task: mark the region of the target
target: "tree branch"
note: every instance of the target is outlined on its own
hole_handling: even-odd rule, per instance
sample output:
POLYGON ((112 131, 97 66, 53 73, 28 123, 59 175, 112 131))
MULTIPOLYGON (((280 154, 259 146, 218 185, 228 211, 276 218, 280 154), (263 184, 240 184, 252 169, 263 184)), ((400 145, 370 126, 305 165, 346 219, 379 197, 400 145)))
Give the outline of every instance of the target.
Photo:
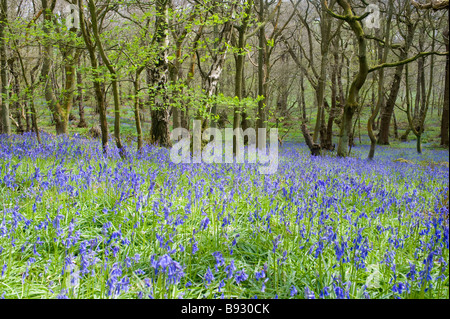
POLYGON ((422 57, 424 57, 430 55, 435 55, 444 56, 448 55, 448 52, 436 52, 432 51, 434 52, 422 52, 410 58, 400 61, 397 62, 387 63, 380 64, 369 69, 369 73, 370 73, 379 69, 383 68, 392 67, 396 67, 402 65, 407 64, 416 60, 422 57))
POLYGON ((427 0, 426 3, 422 3, 412 0, 411 0, 411 4, 418 9, 424 10, 425 9, 432 9, 436 11, 439 10, 448 9, 449 7, 449 0, 427 0))

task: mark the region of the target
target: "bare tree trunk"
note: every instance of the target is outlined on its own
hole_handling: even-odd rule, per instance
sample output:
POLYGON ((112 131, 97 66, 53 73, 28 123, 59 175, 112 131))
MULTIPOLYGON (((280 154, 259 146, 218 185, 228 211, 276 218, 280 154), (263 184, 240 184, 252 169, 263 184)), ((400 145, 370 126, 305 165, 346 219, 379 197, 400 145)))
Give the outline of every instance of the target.
MULTIPOLYGON (((245 44, 246 46, 245 35, 247 29, 250 17, 251 9, 251 1, 246 1, 245 6, 245 11, 246 15, 241 24, 238 28, 238 42, 237 47, 238 51, 235 59, 236 63, 235 84, 235 95, 240 102, 243 97, 244 68, 245 60, 245 44)), ((242 111, 242 122, 243 126, 248 126, 247 125, 246 115, 245 110, 241 110, 240 110, 239 106, 235 106, 233 112, 233 130, 240 128, 240 123, 241 111, 242 111)), ((235 155, 237 151, 238 139, 238 135, 233 135, 233 151, 235 155)), ((246 128, 242 127, 243 131, 246 128)))
MULTIPOLYGON (((378 144, 383 145, 389 145, 389 140, 390 122, 392 116, 397 98, 400 88, 402 76, 404 66, 403 64, 396 67, 393 80, 388 98, 382 110, 380 117, 380 127, 378 140, 378 144)), ((411 47, 413 40, 416 26, 407 20, 407 33, 404 46, 401 52, 400 51, 399 61, 405 60, 407 57, 410 46, 411 47)), ((410 15, 410 9, 408 5, 406 12, 407 15, 410 15)))
POLYGON ((169 147, 171 144, 169 137, 169 122, 170 116, 168 106, 167 88, 169 72, 168 59, 168 19, 168 9, 170 6, 169 1, 165 0, 157 0, 155 5, 157 14, 155 25, 155 33, 157 46, 163 50, 159 52, 155 67, 150 71, 151 81, 155 87, 152 98, 151 119, 151 123, 150 138, 152 142, 164 147, 169 147))
POLYGON ((99 114, 100 120, 100 124, 102 139, 102 143, 103 153, 106 154, 108 149, 108 128, 106 116, 106 107, 101 85, 102 80, 100 77, 99 66, 94 44, 91 38, 91 35, 89 31, 86 27, 86 22, 84 16, 84 11, 83 0, 78 0, 79 9, 80 25, 84 40, 88 50, 91 63, 91 68, 94 81, 93 81, 97 107, 99 114))
POLYGON ((6 44, 4 32, 7 23, 7 0, 1 0, 0 17, 0 67, 1 89, 1 95, 2 100, 0 116, 1 116, 1 129, 0 133, 3 133, 8 135, 11 134, 11 126, 9 116, 10 110, 9 112, 8 89, 7 67, 6 44))
POLYGON ((141 72, 145 69, 142 67, 137 70, 136 71, 134 83, 134 105, 135 119, 137 135, 137 148, 138 152, 140 151, 143 145, 142 129, 141 125, 140 106, 139 92, 140 86, 140 82, 139 80, 141 72))
MULTIPOLYGON (((415 124, 412 116, 410 96, 409 81, 408 66, 406 66, 405 69, 405 79, 406 83, 405 88, 406 88, 407 112, 407 117, 409 125, 409 129, 416 135, 416 145, 417 153, 421 154, 422 153, 421 140, 421 133, 419 128, 419 130, 415 127, 416 123, 415 124)), ((404 134, 407 136, 408 131, 404 134)))
MULTIPOLYGON (((377 140, 373 131, 373 127, 374 121, 378 114, 381 108, 384 103, 384 68, 379 69, 378 90, 378 96, 376 106, 371 116, 368 121, 367 127, 368 129, 368 133, 371 143, 368 159, 371 160, 374 158, 377 140)), ((393 0, 390 0, 388 4, 388 10, 387 14, 386 23, 383 36, 385 44, 383 51, 379 45, 379 63, 381 64, 386 62, 388 57, 389 49, 388 43, 390 43, 391 23, 393 12, 393 0)))
POLYGON ((93 0, 89 0, 89 10, 91 15, 92 23, 92 29, 97 48, 103 60, 111 75, 111 81, 113 93, 114 105, 114 136, 116 141, 116 145, 122 158, 126 156, 124 149, 121 142, 120 133, 120 104, 118 86, 118 78, 117 73, 109 59, 106 55, 99 34, 96 8, 93 0))
MULTIPOLYGON (((315 143, 318 141, 320 128, 325 126, 324 125, 325 118, 322 115, 326 114, 323 112, 324 104, 324 98, 327 78, 328 58, 329 44, 330 40, 331 24, 332 19, 330 15, 326 11, 324 3, 326 1, 322 0, 322 14, 320 26, 321 30, 321 60, 320 75, 317 82, 316 99, 318 109, 316 123, 314 131, 313 140, 315 143)), ((322 145, 322 139, 321 142, 322 145)))
POLYGON ((31 110, 29 106, 29 105, 26 100, 23 101, 24 105, 26 120, 26 132, 28 132, 32 131, 31 116, 30 117, 31 110))
POLYGON ((22 134, 26 131, 23 126, 22 120, 26 121, 25 112, 23 105, 20 101, 20 89, 19 74, 16 70, 15 65, 15 58, 8 60, 12 78, 13 76, 12 92, 15 96, 13 100, 13 107, 16 119, 16 131, 18 134, 22 134))
MULTIPOLYGON (((47 40, 44 46, 43 63, 41 74, 41 81, 44 85, 45 98, 48 106, 51 111, 55 121, 56 131, 57 134, 67 134, 69 118, 70 113, 73 103, 73 98, 75 87, 75 65, 81 52, 80 50, 75 50, 73 44, 74 43, 63 44, 61 47, 64 63, 63 70, 64 68, 64 89, 62 95, 62 105, 57 99, 53 90, 53 85, 54 81, 51 72, 53 61, 52 62, 53 52, 53 44, 47 40)), ((55 7, 56 1, 52 1, 49 7, 47 0, 41 0, 44 13, 44 22, 43 30, 45 34, 49 35, 51 32, 47 24, 53 23, 53 11, 55 7)), ((73 30, 69 30, 69 32, 73 32, 73 30)))
MULTIPOLYGON (((83 128, 87 127, 87 124, 85 118, 84 105, 83 86, 82 88, 83 82, 82 75, 80 71, 81 70, 77 70, 77 90, 78 92, 77 101, 79 113, 79 121, 78 126, 79 128, 83 128)), ((79 60, 79 67, 80 65, 80 58, 79 60)))
MULTIPOLYGON (((259 128, 266 128, 266 113, 265 109, 266 103, 266 93, 265 91, 266 87, 265 83, 267 79, 267 70, 265 70, 266 62, 266 49, 267 43, 264 28, 260 28, 259 33, 258 66, 258 95, 263 98, 258 101, 257 123, 256 132, 258 136, 259 128)), ((259 12, 258 19, 259 23, 263 23, 264 19, 265 9, 264 0, 259 0, 259 12)), ((260 138, 261 137, 257 136, 257 145, 260 150, 266 145, 259 145, 260 138)), ((264 138, 265 141, 265 135, 264 138)))
POLYGON ((309 132, 305 123, 302 123, 301 126, 302 133, 304 137, 306 143, 311 152, 311 155, 316 156, 320 156, 321 154, 321 148, 319 144, 314 143, 310 133, 309 132))
POLYGON ((306 121, 307 117, 306 110, 305 96, 304 77, 302 73, 300 76, 300 89, 299 104, 301 108, 302 120, 305 121, 306 121))
POLYGON ((350 86, 349 91, 344 108, 344 112, 342 121, 337 154, 339 156, 344 157, 348 156, 349 137, 352 127, 352 118, 359 105, 358 100, 359 91, 365 82, 369 71, 366 53, 366 42, 365 35, 360 22, 355 18, 350 5, 346 0, 337 0, 338 4, 344 9, 345 16, 336 16, 345 20, 349 25, 354 33, 357 40, 358 50, 359 70, 350 86))
MULTIPOLYGON (((326 130, 326 134, 325 141, 321 143, 322 148, 326 148, 329 150, 334 150, 335 147, 333 143, 333 126, 335 118, 339 115, 340 111, 340 107, 338 105, 338 88, 339 90, 338 81, 339 81, 338 77, 341 73, 340 69, 341 67, 339 60, 339 54, 338 50, 339 46, 339 39, 337 38, 333 41, 334 47, 333 55, 334 61, 331 77, 331 107, 326 130)), ((342 97, 340 97, 339 102, 340 106, 342 105, 342 97)))
MULTIPOLYGON (((449 61, 449 54, 446 58, 445 81, 444 100, 443 107, 441 125, 441 145, 448 147, 450 138, 449 135, 449 91, 450 90, 449 85, 449 66, 450 68, 449 61)), ((446 43, 446 47, 447 53, 449 50, 449 33, 448 28, 445 32, 444 37, 446 43)))
POLYGON ((394 135, 395 139, 399 140, 397 139, 399 139, 398 131, 398 127, 397 120, 395 115, 395 111, 393 112, 394 128, 394 135))

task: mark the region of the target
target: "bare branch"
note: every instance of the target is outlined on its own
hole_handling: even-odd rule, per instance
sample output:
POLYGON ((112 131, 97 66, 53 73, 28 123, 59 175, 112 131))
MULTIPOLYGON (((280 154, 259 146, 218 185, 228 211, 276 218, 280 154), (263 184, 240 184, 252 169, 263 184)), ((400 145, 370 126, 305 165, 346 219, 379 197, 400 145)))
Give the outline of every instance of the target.
POLYGON ((436 52, 432 51, 434 52, 421 52, 416 55, 415 56, 401 61, 390 63, 383 63, 369 69, 369 73, 370 73, 379 69, 389 67, 394 67, 410 63, 422 57, 424 57, 430 55, 434 55, 445 56, 449 54, 448 52, 436 52))
POLYGON ((418 9, 432 9, 436 11, 439 10, 448 9, 449 7, 449 0, 427 0, 426 3, 422 3, 417 1, 411 0, 411 4, 418 9))

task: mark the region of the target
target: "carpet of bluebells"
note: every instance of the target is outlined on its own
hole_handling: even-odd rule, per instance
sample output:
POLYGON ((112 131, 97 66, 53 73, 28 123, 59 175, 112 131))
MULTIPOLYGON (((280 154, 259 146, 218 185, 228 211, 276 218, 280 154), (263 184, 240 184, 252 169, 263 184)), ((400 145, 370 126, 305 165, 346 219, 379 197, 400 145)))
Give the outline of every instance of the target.
POLYGON ((368 146, 355 146, 350 157, 343 159, 332 156, 311 157, 304 144, 288 144, 281 147, 278 173, 271 175, 260 175, 256 164, 172 164, 168 150, 147 146, 138 153, 129 145, 127 159, 121 159, 114 146, 103 156, 100 143, 79 136, 59 137, 44 135, 42 145, 38 145, 32 135, 0 137, 0 298, 317 298, 334 299, 359 298, 449 298, 448 150, 424 149, 422 156, 415 153, 414 144, 407 144, 398 149, 378 147, 375 161, 366 161, 368 146))

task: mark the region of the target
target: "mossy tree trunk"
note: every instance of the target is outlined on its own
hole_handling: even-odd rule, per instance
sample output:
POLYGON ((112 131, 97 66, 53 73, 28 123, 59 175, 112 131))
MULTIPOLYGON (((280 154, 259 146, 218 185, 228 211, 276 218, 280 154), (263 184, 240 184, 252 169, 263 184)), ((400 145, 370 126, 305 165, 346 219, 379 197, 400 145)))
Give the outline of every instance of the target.
MULTIPOLYGON (((374 158, 377 139, 373 131, 374 121, 378 114, 381 108, 384 103, 384 68, 379 69, 378 86, 378 94, 377 103, 371 116, 368 121, 367 128, 369 137, 371 141, 371 144, 368 157, 370 161, 374 158)), ((391 23, 393 12, 393 0, 389 0, 388 4, 388 8, 385 26, 384 30, 383 39, 385 44, 383 49, 383 51, 378 43, 379 49, 379 63, 381 64, 386 62, 388 57, 389 49, 390 38, 391 28, 391 23)))
POLYGON ((1 89, 1 105, 0 114, 1 118, 0 120, 1 128, 0 133, 11 134, 11 125, 9 117, 10 110, 9 112, 8 90, 7 67, 6 44, 5 33, 4 31, 6 27, 7 21, 7 0, 1 0, 0 17, 0 65, 1 89))
POLYGON ((349 134, 352 128, 352 122, 353 116, 359 105, 358 100, 359 92, 366 80, 369 70, 366 54, 366 39, 360 20, 365 16, 359 17, 354 15, 352 8, 347 0, 337 0, 337 3, 341 6, 344 11, 344 15, 338 15, 328 10, 328 12, 337 18, 346 21, 352 30, 356 38, 358 47, 358 54, 359 68, 355 77, 350 86, 345 105, 344 106, 344 111, 339 138, 339 142, 337 151, 337 155, 341 157, 346 157, 348 154, 349 138, 349 134))
POLYGON ((101 132, 102 145, 103 153, 106 154, 108 149, 108 126, 106 118, 106 106, 102 88, 102 79, 100 75, 99 64, 95 50, 95 45, 91 38, 91 33, 87 27, 84 12, 83 0, 78 1, 79 8, 80 26, 85 43, 88 50, 89 55, 91 64, 91 70, 94 80, 93 82, 96 101, 100 124, 101 132))

